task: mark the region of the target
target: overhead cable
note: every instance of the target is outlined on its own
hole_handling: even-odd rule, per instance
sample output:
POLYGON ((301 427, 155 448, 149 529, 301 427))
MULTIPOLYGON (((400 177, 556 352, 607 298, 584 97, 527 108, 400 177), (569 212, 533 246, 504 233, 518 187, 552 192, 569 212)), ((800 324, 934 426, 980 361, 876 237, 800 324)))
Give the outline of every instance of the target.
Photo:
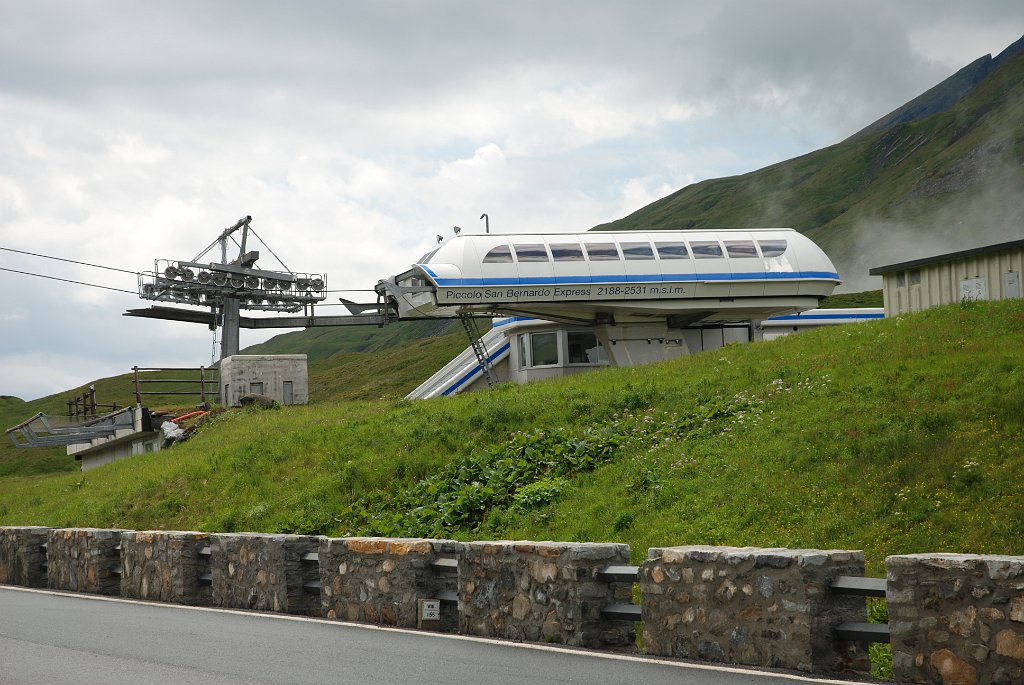
POLYGON ((42 278, 91 287, 98 288, 135 295, 139 294, 135 291, 131 291, 113 287, 90 283, 67 279, 46 275, 17 270, 3 267, 0 267, 0 271, 3 271, 42 278))
POLYGON ((0 250, 15 253, 76 264, 97 268, 105 269, 134 275, 138 275, 138 271, 131 271, 109 266, 94 264, 71 259, 63 258, 31 252, 4 247, 0 247, 0 250))

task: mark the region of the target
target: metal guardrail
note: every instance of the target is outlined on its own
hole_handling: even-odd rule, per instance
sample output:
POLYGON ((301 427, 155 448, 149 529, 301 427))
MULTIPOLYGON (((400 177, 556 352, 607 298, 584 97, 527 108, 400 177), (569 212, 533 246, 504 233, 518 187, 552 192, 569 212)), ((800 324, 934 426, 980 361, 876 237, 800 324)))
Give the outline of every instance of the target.
MULTIPOLYGON (((836 594, 869 598, 885 598, 887 583, 885 579, 848 576, 840 576, 835 579, 830 587, 831 591, 836 594)), ((835 627, 833 631, 836 637, 845 640, 864 643, 889 643, 891 639, 891 633, 889 624, 881 624, 854 622, 848 622, 835 627)))
MULTIPOLYGON (((303 589, 307 594, 318 595, 322 594, 322 583, 319 579, 314 581, 308 581, 303 583, 303 589)), ((300 562, 305 563, 314 563, 319 565, 319 554, 316 552, 309 552, 301 555, 300 562)))
MULTIPOLYGON (((450 575, 457 572, 458 568, 458 559, 454 557, 437 557, 429 564, 435 574, 444 575, 450 575)), ((454 591, 441 591, 437 593, 437 599, 441 602, 447 604, 458 604, 458 593, 454 591)))

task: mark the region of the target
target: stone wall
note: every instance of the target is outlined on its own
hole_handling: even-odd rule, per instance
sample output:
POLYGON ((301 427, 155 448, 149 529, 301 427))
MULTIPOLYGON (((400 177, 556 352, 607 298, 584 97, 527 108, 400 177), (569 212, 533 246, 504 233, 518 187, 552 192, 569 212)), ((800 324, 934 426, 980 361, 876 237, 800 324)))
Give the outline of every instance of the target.
POLYGON ((209 533, 167 531, 127 531, 121 534, 121 578, 120 593, 123 597, 192 605, 210 605, 212 597, 210 587, 200 581, 200 574, 209 573, 209 557, 200 554, 200 550, 209 544, 209 533))
POLYGON ((123 530, 83 528, 79 529, 54 529, 49 531, 47 555, 48 571, 47 586, 52 589, 76 591, 107 595, 118 595, 120 591, 120 574, 121 566, 119 544, 123 530))
MULTIPOLYGON (((461 555, 463 544, 451 541, 441 540, 387 538, 329 538, 322 541, 319 552, 322 589, 322 608, 324 617, 412 628, 417 626, 419 599, 437 598, 441 591, 454 589, 455 579, 449 575, 436 573, 430 565, 437 557, 461 555)), ((442 628, 455 624, 449 608, 442 607, 442 628)))
POLYGON ((628 545, 607 543, 506 542, 468 542, 459 563, 459 590, 460 630, 469 634, 530 641, 544 641, 576 646, 595 647, 626 644, 633 639, 634 622, 604 619, 600 611, 606 604, 630 602, 632 583, 600 581, 598 573, 607 566, 629 564, 630 550, 628 545))
POLYGON ((982 683, 1001 685, 1024 683, 1024 557, 986 556, 946 554, 915 554, 887 557, 888 595, 894 677, 901 682, 971 685, 982 683))
POLYGON ((317 562, 303 562, 302 555, 318 550, 321 538, 317 536, 259 534, 245 533, 241 534, 212 534, 211 539, 211 566, 213 603, 217 606, 321 616, 320 600, 317 595, 307 593, 303 587, 306 582, 319 580, 319 567, 317 562))
POLYGON ((869 671, 867 655, 862 646, 834 639, 832 629, 844 622, 866 622, 865 599, 838 596, 829 592, 830 583, 839 575, 863 576, 864 561, 862 552, 834 550, 796 550, 693 546, 649 550, 648 558, 640 567, 645 651, 651 654, 816 672, 869 671))
POLYGON ((0 528, 0 584, 12 584, 30 587, 47 587, 46 554, 45 545, 48 541, 49 528, 24 526, 0 528))

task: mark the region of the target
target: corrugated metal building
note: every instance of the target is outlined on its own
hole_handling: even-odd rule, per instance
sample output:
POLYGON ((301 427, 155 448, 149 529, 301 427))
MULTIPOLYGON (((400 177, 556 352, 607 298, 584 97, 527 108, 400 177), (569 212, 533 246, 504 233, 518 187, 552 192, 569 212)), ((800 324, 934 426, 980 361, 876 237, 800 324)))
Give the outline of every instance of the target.
POLYGON ((1018 240, 874 268, 869 271, 870 275, 883 276, 883 297, 886 317, 923 310, 930 307, 970 300, 989 300, 1021 298, 1021 273, 1024 269, 1024 239, 1018 240))

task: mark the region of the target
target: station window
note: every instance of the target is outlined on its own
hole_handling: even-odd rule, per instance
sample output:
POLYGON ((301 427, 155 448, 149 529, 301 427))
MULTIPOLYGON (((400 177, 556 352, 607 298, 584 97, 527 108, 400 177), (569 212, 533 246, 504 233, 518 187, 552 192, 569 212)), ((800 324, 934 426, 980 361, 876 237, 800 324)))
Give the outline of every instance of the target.
POLYGON ((657 250, 658 254, 661 259, 689 259, 689 252, 685 242, 655 242, 655 246, 657 250))
POLYGON ((730 258, 757 258, 759 255, 753 241, 742 240, 736 241, 726 241, 724 242, 727 253, 730 258))
POLYGON ((719 258, 723 257, 723 252, 720 244, 716 241, 691 241, 690 246, 695 259, 719 258))
POLYGON ((530 334, 531 344, 531 366, 549 366, 558 364, 558 354, 557 333, 553 332, 535 333, 530 334))
POLYGON ((919 285, 921 282, 921 274, 920 269, 913 269, 909 271, 909 281, 910 285, 919 285))
POLYGON ((519 369, 523 369, 528 366, 527 351, 527 341, 528 335, 524 333, 518 336, 519 342, 519 369))
POLYGON ((510 249, 507 245, 500 245, 490 250, 485 256, 482 263, 510 263, 513 261, 510 249))
POLYGON ((899 271, 896 275, 896 283, 897 287, 904 287, 906 284, 906 279, 905 272, 899 271))
POLYGON ((516 257, 519 262, 545 262, 549 261, 547 250, 544 244, 518 244, 514 245, 516 257))
POLYGON ((653 260, 655 256, 649 242, 622 242, 620 244, 624 258, 627 260, 653 260))
POLYGON ((261 382, 250 382, 249 387, 249 393, 254 394, 262 395, 264 390, 264 384, 261 382))
POLYGON ((619 253, 615 243, 587 243, 585 246, 590 261, 608 261, 620 259, 619 253))
POLYGON ((583 251, 579 244, 575 243, 559 243, 549 245, 554 261, 584 261, 583 251))
POLYGON ((785 253, 787 246, 787 240, 759 240, 758 244, 761 249, 764 258, 769 258, 778 257, 785 253))
POLYGON ((567 332, 567 352, 569 364, 599 364, 607 361, 604 351, 597 339, 596 335, 591 332, 567 332))

